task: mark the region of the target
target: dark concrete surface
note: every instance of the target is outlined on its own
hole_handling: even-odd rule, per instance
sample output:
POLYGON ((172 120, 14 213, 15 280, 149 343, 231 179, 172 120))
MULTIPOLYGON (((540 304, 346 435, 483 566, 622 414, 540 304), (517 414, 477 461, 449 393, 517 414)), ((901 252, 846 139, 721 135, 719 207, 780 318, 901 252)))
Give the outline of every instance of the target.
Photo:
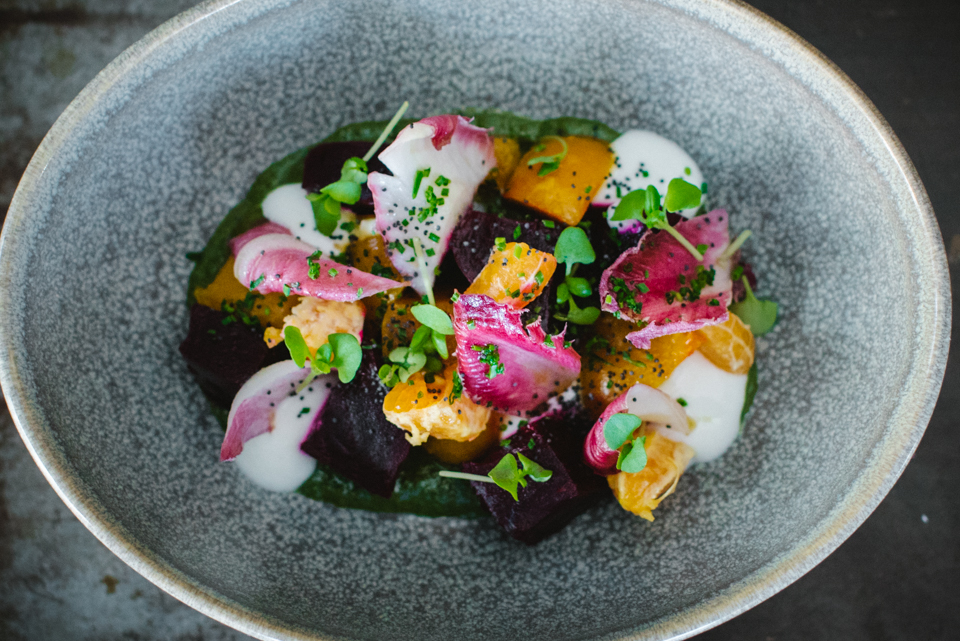
MULTIPOLYGON (((950 361, 937 409, 914 458, 896 486, 866 523, 828 559, 787 589, 747 613, 698 637, 705 640, 784 641, 826 639, 877 641, 960 639, 960 372, 955 357, 950 361)), ((0 641, 42 640, 217 641, 248 639, 177 602, 132 571, 100 544, 60 501, 31 460, 5 410, 0 411, 0 641)), ((960 0, 754 0, 752 4, 788 26, 826 54, 866 92, 898 133, 929 191, 951 259, 952 277, 957 278, 960 255, 960 0)), ((46 131, 66 105, 105 64, 148 31, 193 3, 183 0, 0 0, 0 213, 5 213, 20 175, 46 131)))

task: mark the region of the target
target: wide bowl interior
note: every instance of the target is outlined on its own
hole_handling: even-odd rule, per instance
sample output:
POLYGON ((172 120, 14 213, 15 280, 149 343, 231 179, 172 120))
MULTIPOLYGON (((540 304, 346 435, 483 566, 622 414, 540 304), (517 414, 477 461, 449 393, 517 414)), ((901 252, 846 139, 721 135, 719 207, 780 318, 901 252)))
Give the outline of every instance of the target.
POLYGON ((923 190, 893 137, 851 86, 794 38, 744 7, 716 2, 472 2, 353 0, 349 2, 247 0, 203 6, 162 27, 104 72, 67 112, 40 149, 14 202, 3 241, 3 385, 26 441, 58 491, 96 534, 141 572, 194 607, 260 636, 411 640, 657 638, 689 634, 736 614, 791 582, 833 549, 862 521, 894 481, 922 433, 942 376, 947 324, 942 250, 923 190), (676 140, 697 159, 709 183, 709 203, 729 209, 735 230, 754 230, 745 253, 760 277, 760 291, 781 302, 781 320, 773 333, 759 340, 760 392, 741 438, 721 460, 691 469, 651 525, 606 502, 535 548, 505 539, 492 522, 370 514, 257 490, 217 459, 221 434, 176 350, 186 330, 186 253, 201 248, 217 223, 267 164, 351 121, 388 117, 405 98, 420 116, 460 107, 496 107, 535 117, 574 115, 599 119, 618 129, 642 126, 676 140))

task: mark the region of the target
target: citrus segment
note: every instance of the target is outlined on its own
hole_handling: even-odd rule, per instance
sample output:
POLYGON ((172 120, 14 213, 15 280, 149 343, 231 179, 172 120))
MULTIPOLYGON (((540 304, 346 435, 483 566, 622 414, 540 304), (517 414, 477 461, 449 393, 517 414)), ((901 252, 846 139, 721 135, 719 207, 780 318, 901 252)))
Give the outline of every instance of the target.
POLYGON ((509 242, 505 244, 502 249, 494 249, 486 265, 464 294, 483 294, 502 304, 506 304, 516 309, 521 309, 538 296, 554 274, 558 262, 552 254, 530 248, 526 243, 509 242))
POLYGON ((743 323, 741 319, 734 314, 730 313, 727 322, 702 328, 695 333, 703 340, 699 348, 700 352, 717 367, 734 374, 747 374, 754 362, 755 350, 755 343, 754 338, 748 326, 743 323))
POLYGON ((607 477, 608 483, 620 504, 624 509, 649 521, 654 521, 652 511, 657 508, 661 501, 673 492, 686 466, 695 454, 694 450, 686 444, 673 441, 644 427, 645 445, 647 460, 646 466, 640 472, 632 473, 621 472, 607 477))

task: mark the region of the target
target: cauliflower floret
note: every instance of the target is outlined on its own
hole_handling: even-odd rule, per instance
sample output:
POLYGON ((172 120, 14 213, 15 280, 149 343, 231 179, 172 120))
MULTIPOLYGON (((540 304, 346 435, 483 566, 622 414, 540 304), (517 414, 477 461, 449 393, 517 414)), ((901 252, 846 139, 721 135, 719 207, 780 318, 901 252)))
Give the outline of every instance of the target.
MULTIPOLYGON (((336 333, 349 333, 361 341, 365 310, 364 306, 359 302, 342 302, 325 300, 311 297, 305 297, 291 311, 292 313, 284 318, 283 327, 294 326, 300 330, 308 347, 313 351, 328 342, 328 335, 336 333)), ((266 328, 264 339, 271 348, 283 341, 283 329, 266 328)))
POLYGON ((456 360, 452 359, 442 374, 435 374, 432 383, 426 383, 424 371, 416 373, 405 383, 398 383, 384 399, 383 408, 387 420, 409 433, 404 436, 414 446, 420 445, 430 437, 463 442, 474 440, 485 431, 492 411, 474 403, 460 391, 454 392, 454 383, 457 366, 456 360))

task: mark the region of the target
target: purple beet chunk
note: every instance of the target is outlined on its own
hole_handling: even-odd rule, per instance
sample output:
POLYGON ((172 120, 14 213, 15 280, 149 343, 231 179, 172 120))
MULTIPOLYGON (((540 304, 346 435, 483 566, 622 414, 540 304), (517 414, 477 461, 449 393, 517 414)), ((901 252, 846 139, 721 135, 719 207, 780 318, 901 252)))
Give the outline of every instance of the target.
POLYGON ((493 483, 470 482, 475 491, 500 525, 510 536, 531 546, 563 528, 569 522, 603 497, 606 484, 602 478, 592 473, 583 462, 581 453, 583 440, 590 427, 589 419, 580 414, 566 412, 540 419, 523 428, 509 440, 508 446, 497 448, 481 461, 464 463, 462 467, 464 472, 485 475, 507 454, 520 453, 554 473, 548 481, 538 483, 528 479, 527 486, 518 488, 519 501, 515 501, 509 493, 493 483))
POLYGON ((352 382, 338 385, 332 390, 322 410, 315 419, 308 437, 301 445, 302 450, 341 475, 374 494, 389 498, 392 494, 400 466, 409 454, 411 445, 404 439, 404 431, 386 420, 382 406, 387 390, 380 382, 378 375, 379 364, 372 350, 367 350, 356 376, 352 382))
POLYGON ((534 249, 552 253, 563 226, 557 223, 553 229, 549 228, 541 221, 530 221, 522 222, 471 209, 462 216, 452 234, 450 248, 461 271, 468 280, 473 281, 486 264, 497 237, 503 237, 508 242, 524 242, 534 249), (518 238, 514 238, 514 233, 519 224, 521 230, 518 238))
MULTIPOLYGON (((310 150, 304 162, 304 174, 302 186, 305 190, 311 193, 317 193, 324 187, 339 180, 341 176, 341 170, 345 161, 352 157, 362 157, 370 148, 373 143, 361 141, 321 143, 310 150)), ((390 173, 377 157, 367 162, 369 172, 390 173)), ((360 200, 357 204, 363 207, 372 207, 373 203, 370 191, 364 183, 360 200)))
POLYGON ((263 330, 258 326, 250 327, 239 321, 224 325, 223 321, 228 315, 221 311, 214 310, 195 303, 191 309, 188 335, 179 348, 180 352, 201 388, 214 402, 224 407, 229 407, 238 390, 252 375, 269 364, 290 358, 286 348, 269 349, 263 339, 263 330))

